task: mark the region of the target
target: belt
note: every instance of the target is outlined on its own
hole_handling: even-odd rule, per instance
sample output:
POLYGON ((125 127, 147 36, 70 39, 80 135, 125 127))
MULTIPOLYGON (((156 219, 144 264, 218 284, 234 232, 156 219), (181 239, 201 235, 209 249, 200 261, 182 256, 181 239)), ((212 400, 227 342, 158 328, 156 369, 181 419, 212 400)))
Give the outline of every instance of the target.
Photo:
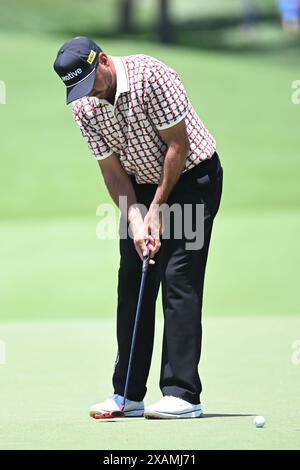
POLYGON ((219 156, 218 155, 215 151, 211 158, 205 159, 207 160, 202 161, 192 168, 193 169, 188 170, 182 174, 179 180, 179 182, 183 182, 190 179, 191 178, 204 176, 208 174, 212 174, 216 173, 221 165, 220 164, 219 156))

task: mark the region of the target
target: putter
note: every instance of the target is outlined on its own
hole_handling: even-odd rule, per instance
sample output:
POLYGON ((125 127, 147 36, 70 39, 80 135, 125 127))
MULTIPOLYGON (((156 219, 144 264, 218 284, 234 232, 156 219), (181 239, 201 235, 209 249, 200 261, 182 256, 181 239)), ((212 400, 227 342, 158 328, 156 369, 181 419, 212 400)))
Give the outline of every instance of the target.
POLYGON ((125 413, 124 410, 128 392, 128 389, 131 372, 132 369, 133 357, 137 335, 138 326, 141 313, 141 309, 146 278, 149 264, 149 260, 150 256, 148 251, 147 256, 144 256, 143 260, 142 269, 142 273, 137 306, 132 339, 130 353, 127 372, 124 393, 123 401, 120 410, 99 414, 97 414, 93 417, 96 419, 105 419, 121 417, 125 417, 125 413))

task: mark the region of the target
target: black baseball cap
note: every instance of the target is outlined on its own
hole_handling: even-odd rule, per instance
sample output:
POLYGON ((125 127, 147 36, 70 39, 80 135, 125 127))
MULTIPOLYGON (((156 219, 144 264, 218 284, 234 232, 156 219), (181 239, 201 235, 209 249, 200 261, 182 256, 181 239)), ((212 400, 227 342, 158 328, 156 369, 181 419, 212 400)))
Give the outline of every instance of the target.
POLYGON ((64 43, 59 50, 54 64, 54 68, 57 73, 65 84, 67 88, 67 104, 85 96, 92 90, 95 78, 96 69, 99 62, 99 53, 103 50, 93 41, 86 37, 77 37, 64 43))

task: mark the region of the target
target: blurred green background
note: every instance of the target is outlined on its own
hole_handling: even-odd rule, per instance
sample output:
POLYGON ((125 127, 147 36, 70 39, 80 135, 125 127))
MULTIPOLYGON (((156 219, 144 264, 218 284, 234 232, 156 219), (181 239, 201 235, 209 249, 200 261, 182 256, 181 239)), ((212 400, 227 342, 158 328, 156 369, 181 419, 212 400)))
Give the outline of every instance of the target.
MULTIPOLYGON (((299 388, 299 366, 291 360, 293 342, 299 338, 299 250, 300 214, 299 105, 292 104, 292 82, 299 79, 299 34, 282 30, 275 0, 248 1, 238 0, 170 0, 171 34, 169 43, 162 43, 158 20, 158 0, 136 0, 132 30, 120 32, 120 2, 116 0, 11 0, 1 4, 0 25, 0 80, 6 84, 6 105, 0 104, 1 139, 0 202, 0 339, 7 348, 7 364, 0 367, 0 448, 179 448, 299 448, 299 407, 295 405, 299 388), (90 403, 101 400, 111 392, 110 377, 116 350, 115 331, 116 284, 119 254, 117 240, 97 240, 96 233, 98 204, 109 201, 97 164, 93 159, 65 103, 65 90, 52 67, 58 48, 66 39, 83 34, 92 36, 109 55, 143 53, 155 56, 177 70, 196 110, 216 138, 224 170, 224 189, 222 205, 215 223, 207 271, 204 304, 205 337, 201 373, 204 380, 204 404, 208 419, 200 423, 155 423, 124 421, 117 427, 87 421, 87 413, 90 403), (258 432, 251 424, 253 414, 266 414, 267 428, 258 432)), ((162 325, 159 321, 147 401, 157 400, 162 325)), ((158 317, 162 316, 159 298, 158 317)))
POLYGON ((258 23, 252 27, 243 24, 243 2, 235 0, 217 1, 170 1, 170 9, 174 25, 173 44, 160 45, 156 32, 157 9, 151 1, 136 2, 135 33, 118 35, 118 2, 90 0, 86 2, 70 0, 59 1, 13 0, 1 5, 0 26, 1 78, 7 86, 7 104, 0 106, 1 132, 1 189, 0 212, 1 218, 0 245, 1 255, 0 310, 2 319, 45 318, 94 318, 114 316, 118 249, 117 241, 98 241, 95 232, 97 222, 96 211, 98 204, 108 199, 100 174, 71 116, 71 109, 65 106, 65 90, 51 67, 59 47, 66 38, 91 31, 104 50, 113 55, 144 53, 156 56, 177 70, 181 76, 194 107, 217 139, 225 174, 223 202, 215 227, 207 273, 205 315, 282 314, 299 314, 298 282, 299 251, 296 244, 299 237, 300 175, 298 119, 300 107, 291 103, 291 83, 299 77, 299 37, 282 31, 276 9, 276 1, 259 2, 258 23))

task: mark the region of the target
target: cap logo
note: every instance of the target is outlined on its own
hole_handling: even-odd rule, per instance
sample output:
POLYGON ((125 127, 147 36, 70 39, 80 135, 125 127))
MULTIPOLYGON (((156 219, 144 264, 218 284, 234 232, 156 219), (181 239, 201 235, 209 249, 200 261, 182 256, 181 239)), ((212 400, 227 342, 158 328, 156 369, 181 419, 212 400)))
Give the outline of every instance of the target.
POLYGON ((91 50, 89 55, 87 61, 89 64, 92 64, 96 56, 96 52, 93 50, 91 50))
POLYGON ((79 68, 73 72, 70 72, 66 75, 61 77, 64 82, 66 82, 70 80, 71 80, 76 77, 82 73, 82 69, 80 68, 79 68))

